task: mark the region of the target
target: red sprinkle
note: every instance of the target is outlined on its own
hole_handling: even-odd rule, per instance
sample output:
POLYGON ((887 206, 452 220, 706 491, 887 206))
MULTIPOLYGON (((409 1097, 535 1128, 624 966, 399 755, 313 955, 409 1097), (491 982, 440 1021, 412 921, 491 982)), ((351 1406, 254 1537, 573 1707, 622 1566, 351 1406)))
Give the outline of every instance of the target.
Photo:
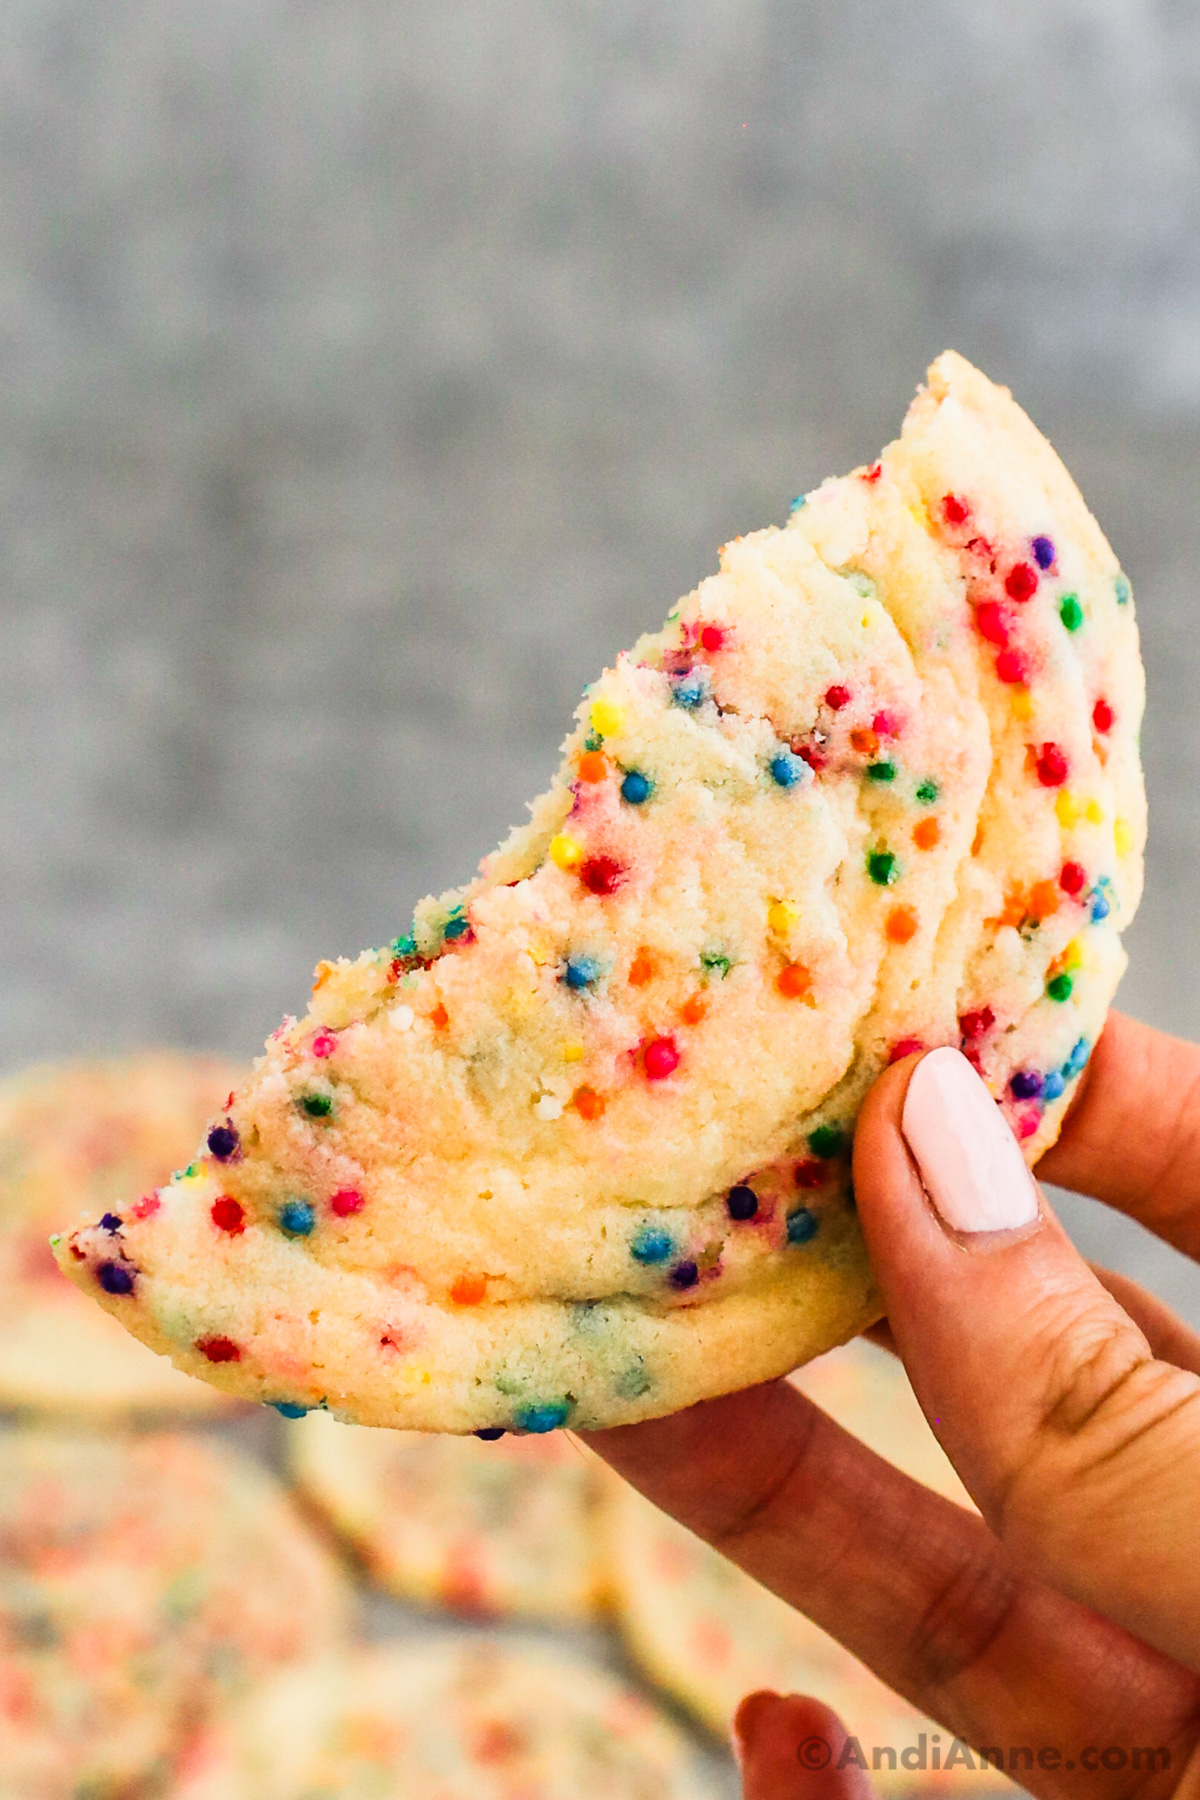
POLYGON ((1016 1123, 1016 1134, 1019 1139, 1025 1139, 1033 1135, 1037 1131, 1040 1121, 1039 1113, 1034 1110, 1027 1110, 1018 1116, 1016 1123))
POLYGON ((140 1198, 131 1209, 131 1215, 134 1219, 143 1220, 151 1216, 159 1210, 161 1206, 160 1196, 155 1192, 140 1198))
POLYGON ((360 1212, 365 1205, 364 1197, 359 1191, 351 1189, 337 1191, 330 1200, 330 1207, 334 1214, 340 1217, 346 1217, 360 1212))
POLYGON ((1012 685, 1024 684, 1028 676, 1028 665, 1025 658, 1018 652, 1005 648, 998 653, 995 664, 997 677, 1001 682, 1012 685))
POLYGON ((1010 616, 1001 604, 995 601, 986 601, 977 607, 974 616, 976 627, 984 639, 999 646, 1005 646, 1008 642, 1010 626, 1010 616))
POLYGON ((1005 590, 1013 600, 1023 603, 1031 599, 1037 590, 1039 577, 1036 568, 1029 563, 1021 562, 1014 565, 1005 580, 1005 590))
POLYGON ((849 703, 851 696, 849 688, 840 684, 834 684, 826 691, 824 697, 825 702, 833 711, 839 711, 849 703))
POLYGON ((826 757, 812 744, 794 741, 791 745, 793 753, 797 755, 811 767, 815 773, 820 773, 826 766, 826 757))
POLYGON ((881 462, 876 462, 865 471, 862 478, 865 482, 874 483, 880 479, 882 471, 881 462))
POLYGON ((579 872, 582 883, 590 892, 599 896, 610 896, 622 885, 625 875, 621 866, 613 857, 599 856, 588 859, 582 863, 579 872))
POLYGON ((1086 871, 1082 865, 1073 861, 1068 861, 1063 865, 1059 875, 1059 885, 1066 894, 1074 896, 1080 893, 1086 882, 1086 871))
POLYGON ((807 1160, 796 1165, 794 1176, 795 1186, 803 1190, 813 1189, 823 1186, 828 1178, 827 1172, 819 1161, 807 1160))
POLYGON ((722 627, 714 625, 705 625, 700 634, 701 648, 710 653, 718 651, 722 648, 725 640, 725 632, 722 627))
POLYGON ((905 1038, 900 1040, 892 1047, 888 1058, 889 1064, 894 1063, 912 1054, 924 1050, 923 1041, 913 1038, 905 1038))
POLYGON ((958 1020, 960 1031, 964 1037, 971 1038, 980 1036, 991 1030, 995 1023, 995 1014, 989 1005, 960 1015, 958 1020))
POLYGON ((213 1202, 211 1209, 211 1217, 215 1225, 221 1230, 233 1236, 242 1234, 245 1228, 245 1216, 243 1207, 235 1198, 223 1194, 213 1202))
POLYGON ((680 1061, 680 1053, 673 1039, 669 1037, 662 1037, 651 1041, 645 1048, 644 1057, 645 1071, 648 1079, 657 1081, 667 1078, 675 1071, 680 1061))
POLYGON ((964 523, 969 515, 969 507, 960 499, 952 494, 947 494, 942 501, 942 507, 943 515, 947 522, 955 525, 964 523))
POLYGON ((880 737, 893 737, 899 735, 899 723, 895 714, 887 710, 881 710, 875 714, 872 723, 872 728, 880 737))
POLYGON ((313 1056, 319 1059, 325 1059, 332 1055, 337 1046, 336 1036, 330 1031, 319 1031, 312 1040, 311 1048, 313 1056))
POLYGON ((211 1362, 216 1364, 239 1361, 241 1357, 241 1349, 233 1340, 224 1336, 213 1336, 198 1340, 195 1347, 211 1362))
POLYGON ((1066 779, 1069 771, 1068 761, 1060 747, 1053 743, 1047 742, 1041 746, 1036 758, 1036 767, 1039 780, 1043 786, 1054 787, 1061 786, 1066 779))
POLYGON ((1099 698, 1094 706, 1092 718, 1096 731, 1102 734, 1107 734, 1112 728, 1115 716, 1112 708, 1105 698, 1099 698))

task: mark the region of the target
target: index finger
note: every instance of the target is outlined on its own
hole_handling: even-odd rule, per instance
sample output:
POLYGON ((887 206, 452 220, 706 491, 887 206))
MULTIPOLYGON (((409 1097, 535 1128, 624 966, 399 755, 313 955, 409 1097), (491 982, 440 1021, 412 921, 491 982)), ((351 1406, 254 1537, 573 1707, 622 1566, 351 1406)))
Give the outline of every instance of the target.
POLYGON ((1194 1259, 1200 1258, 1200 1048, 1113 1012, 1095 1047, 1060 1138, 1038 1164, 1038 1178, 1092 1196, 1134 1218, 1164 1240, 1194 1259))

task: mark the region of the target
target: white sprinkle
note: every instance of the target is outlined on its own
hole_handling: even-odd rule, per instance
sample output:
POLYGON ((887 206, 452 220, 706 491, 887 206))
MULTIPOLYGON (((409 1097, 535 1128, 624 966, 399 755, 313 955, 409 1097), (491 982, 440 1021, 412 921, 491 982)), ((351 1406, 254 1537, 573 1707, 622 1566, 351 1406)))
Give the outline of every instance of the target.
POLYGON ((398 1031, 407 1031, 413 1027, 415 1016, 413 1008, 404 1003, 392 1009, 389 1015, 392 1028, 398 1031))
POLYGON ((559 1119, 562 1115, 564 1108, 563 1102, 555 1095, 547 1093, 540 1096, 533 1108, 536 1117, 545 1121, 553 1121, 559 1119))

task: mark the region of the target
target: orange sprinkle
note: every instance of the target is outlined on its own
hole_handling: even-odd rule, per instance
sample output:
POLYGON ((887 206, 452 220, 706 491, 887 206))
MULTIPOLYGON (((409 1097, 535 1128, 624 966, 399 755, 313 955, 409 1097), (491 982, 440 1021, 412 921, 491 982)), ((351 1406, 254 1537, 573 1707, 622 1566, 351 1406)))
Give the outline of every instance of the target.
POLYGON ((450 1291, 450 1299, 454 1304, 462 1306, 474 1306, 480 1304, 486 1297, 487 1285, 486 1276, 465 1275, 459 1277, 454 1283, 450 1291))
POLYGON ((932 848, 940 841, 940 821, 935 817, 928 817, 920 820, 913 830, 913 839, 917 848, 921 850, 928 850, 932 848))
POLYGON ((312 992, 317 991, 329 978, 334 972, 334 966, 327 961, 322 960, 315 966, 312 992))
POLYGON ((654 964, 647 950, 641 949, 636 954, 630 966, 628 977, 631 986, 640 987, 646 985, 652 978, 654 974, 654 964))
POLYGON ((785 966, 776 978, 776 988, 786 998, 802 998, 808 994, 811 984, 811 978, 808 970, 803 964, 793 963, 785 966))
POLYGON ((879 748, 879 737, 873 730, 865 728, 859 728, 851 731, 850 736, 850 742, 853 749, 860 754, 871 757, 875 756, 879 748))
POLYGON ((603 1097, 588 1086, 584 1085, 577 1089, 572 1098, 572 1104, 581 1117, 589 1122, 598 1119, 604 1112, 606 1103, 603 1097))
POLYGON ((690 1025, 697 1025, 704 1017, 707 1010, 707 1002, 701 994, 693 994, 684 1004, 681 1010, 681 1017, 684 1022, 690 1025))
POLYGON ((439 1001, 429 1015, 431 1023, 438 1029, 444 1029, 449 1024, 449 1016, 444 1005, 439 1001))
POLYGON ((607 757, 600 751, 590 751, 582 754, 579 759, 578 768, 579 778, 586 783, 597 783, 605 780, 608 770, 607 757))
POLYGON ((910 906, 897 906, 889 913, 886 923, 886 934, 889 940, 898 944, 908 943, 915 934, 918 926, 917 915, 910 906))
POLYGON ((998 921, 999 925, 1019 927, 1026 915, 1026 904, 1020 889, 1011 889, 1006 896, 1004 908, 998 921))
POLYGON ((1043 880, 1034 884, 1030 891, 1028 903, 1028 914, 1039 922, 1057 911, 1059 900, 1057 882, 1050 880, 1043 880))

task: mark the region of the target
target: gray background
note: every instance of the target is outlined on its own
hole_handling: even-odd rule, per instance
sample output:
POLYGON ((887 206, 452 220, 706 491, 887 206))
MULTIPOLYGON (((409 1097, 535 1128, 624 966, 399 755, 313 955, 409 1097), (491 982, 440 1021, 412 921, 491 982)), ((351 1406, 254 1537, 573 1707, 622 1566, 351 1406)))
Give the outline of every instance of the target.
MULTIPOLYGON (((1147 903, 1132 937, 1126 1007, 1175 1030, 1199 1030, 1193 816, 1200 761, 1193 571, 1200 546, 1200 13, 1186 0, 154 0, 8 0, 0 13, 0 533, 6 625, 0 670, 1 1062, 164 1039, 249 1053, 305 992, 314 960, 394 936, 419 893, 463 877, 544 782, 575 697, 607 657, 707 571, 724 536, 784 516, 791 494, 873 454, 894 429, 928 358, 951 343, 1009 384, 1060 446, 1134 579, 1153 696, 1145 743, 1154 819, 1147 903)), ((1076 1210, 1082 1234, 1190 1305, 1192 1276, 1102 1215, 1076 1210)))

